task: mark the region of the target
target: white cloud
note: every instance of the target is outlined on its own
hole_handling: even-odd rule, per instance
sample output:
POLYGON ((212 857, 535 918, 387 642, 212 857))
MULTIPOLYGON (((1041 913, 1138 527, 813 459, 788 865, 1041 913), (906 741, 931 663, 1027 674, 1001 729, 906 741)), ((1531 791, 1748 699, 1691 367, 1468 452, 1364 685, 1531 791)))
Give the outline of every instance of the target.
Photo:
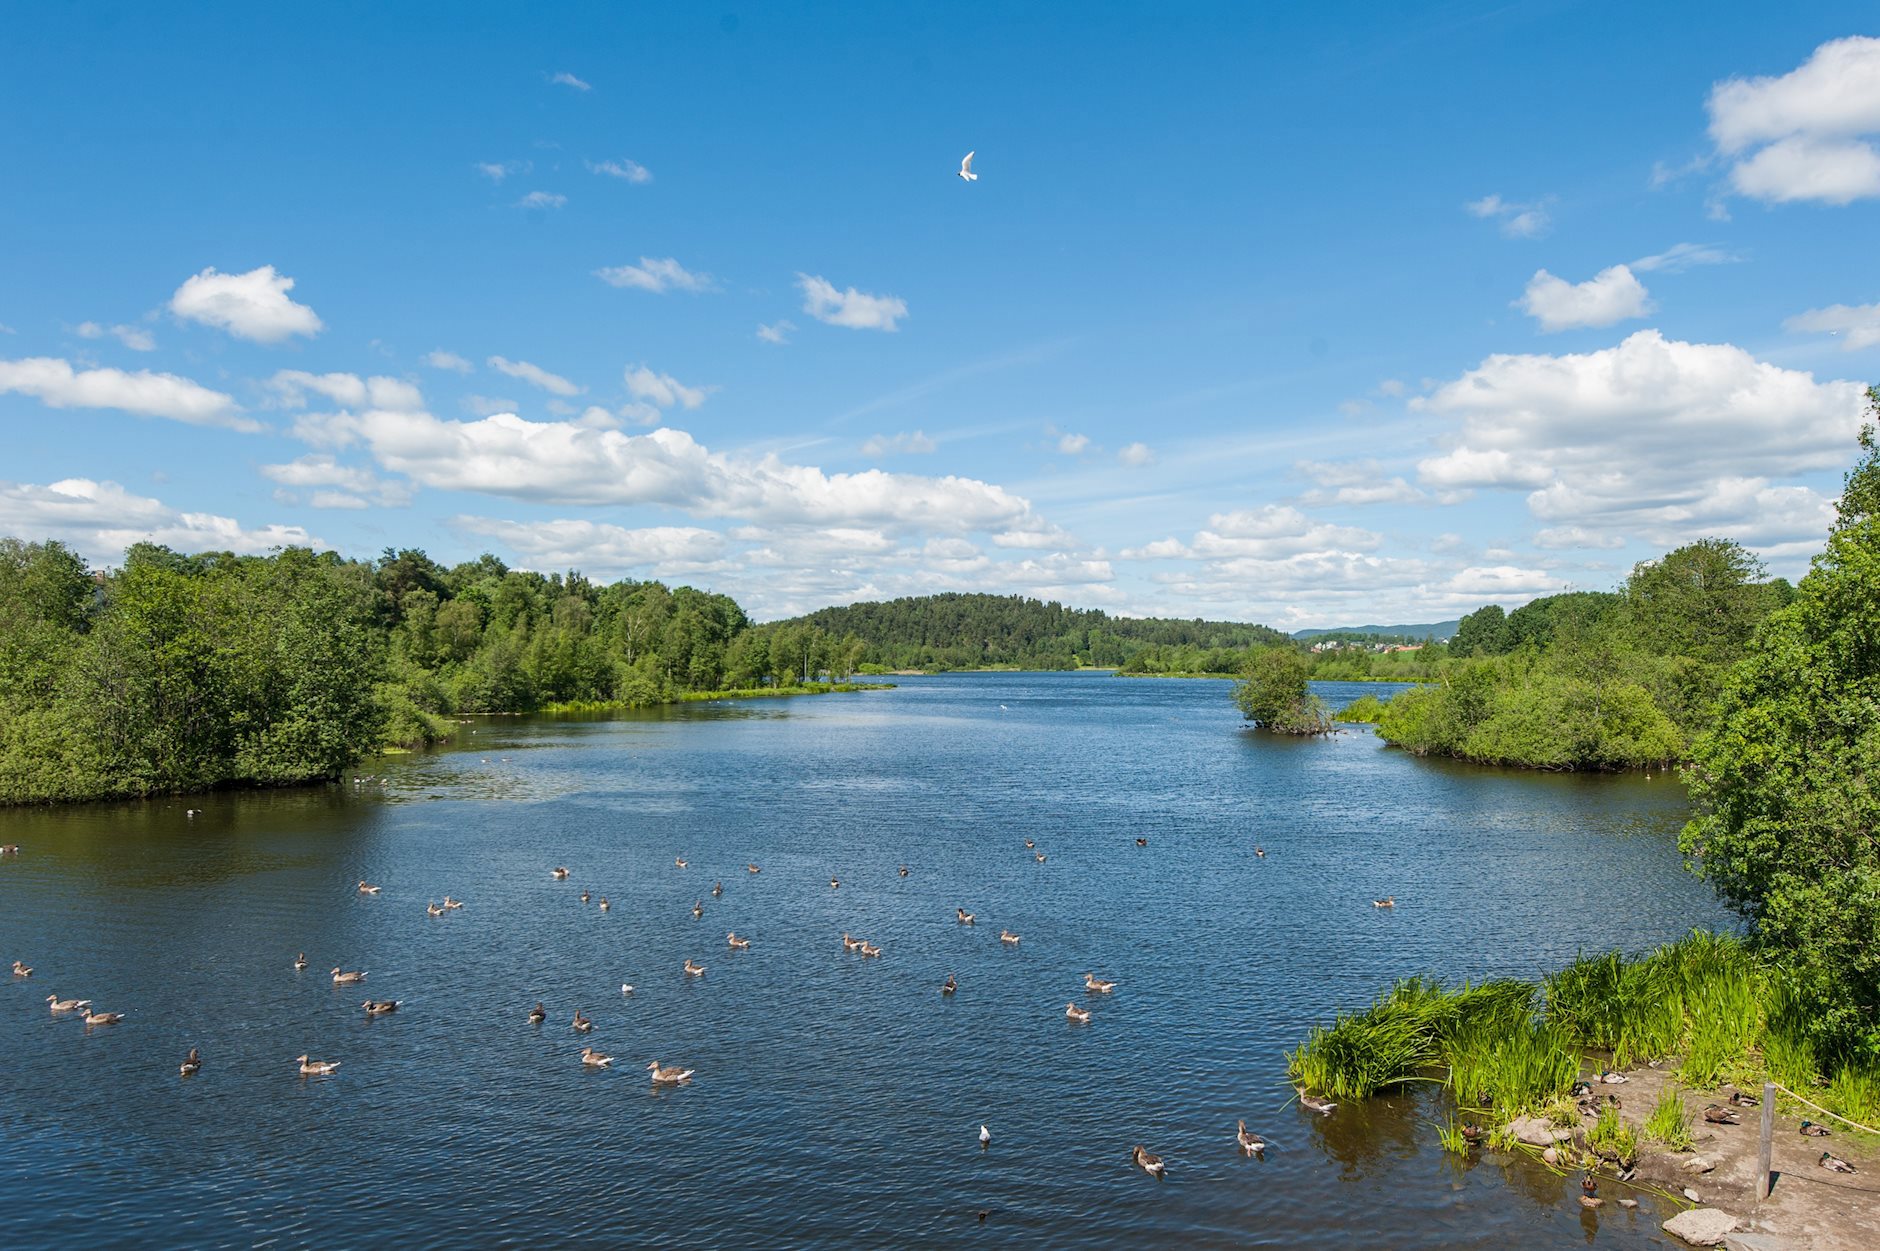
POLYGON ((135 351, 146 352, 154 350, 156 346, 154 337, 148 329, 120 324, 107 327, 93 321, 87 321, 75 327, 74 332, 81 337, 89 339, 99 339, 108 334, 116 338, 125 346, 135 351))
POLYGON ((620 179, 636 185, 646 184, 653 180, 653 175, 646 167, 630 159, 620 158, 586 163, 590 172, 620 179))
POLYGON ((465 374, 473 372, 474 366, 469 360, 452 352, 442 349, 436 349, 427 354, 423 359, 423 363, 433 368, 452 371, 465 374))
POLYGON ((1057 551, 1076 546, 1076 538, 1059 527, 1041 521, 1032 526, 1001 531, 992 535, 992 542, 997 548, 1052 551, 1057 551))
POLYGON ((709 389, 688 387, 669 374, 659 373, 642 364, 628 367, 624 372, 624 381, 629 393, 636 401, 660 409, 670 408, 677 405, 689 410, 698 408, 704 401, 709 389))
POLYGON ((877 296, 861 292, 852 286, 841 291, 822 277, 799 273, 797 283, 804 296, 803 311, 825 323, 856 329, 870 329, 891 332, 898 330, 898 321, 908 315, 905 300, 892 296, 877 296))
POLYGON ((1733 161, 1729 181, 1739 193, 1770 202, 1814 200, 1837 205, 1880 195, 1880 152, 1871 140, 1880 133, 1880 38, 1854 36, 1822 43, 1801 66, 1784 75, 1729 79, 1714 85, 1707 103, 1710 134, 1719 152, 1733 161))
POLYGON ((1518 203, 1505 200, 1498 194, 1490 194, 1478 200, 1469 202, 1463 207, 1472 215, 1483 219, 1499 221, 1501 232, 1510 238, 1536 238, 1546 233, 1552 223, 1548 209, 1552 197, 1529 203, 1518 203))
POLYGON ((1602 327, 1624 320, 1643 317, 1654 308, 1646 288, 1624 263, 1606 268, 1587 281, 1572 285, 1543 268, 1537 271, 1527 285, 1519 305, 1539 322, 1543 331, 1552 332, 1576 328, 1602 327))
POLYGON ((816 467, 788 463, 773 454, 754 459, 711 452, 683 431, 665 428, 634 436, 572 422, 532 422, 506 412, 471 421, 446 421, 425 413, 369 410, 304 419, 296 431, 310 442, 331 447, 364 444, 383 467, 434 489, 462 490, 520 499, 582 505, 663 505, 705 516, 743 517, 772 524, 897 526, 955 532, 1028 528, 1037 522, 1028 502, 998 486, 971 478, 892 474, 877 470, 829 474, 816 467))
POLYGON ((1065 433, 1057 441, 1057 450, 1062 454, 1070 456, 1080 455, 1090 446, 1090 439, 1086 435, 1074 433, 1065 433))
MULTIPOLYGON (((264 477, 290 488, 314 489, 310 502, 314 507, 352 509, 401 506, 409 502, 413 493, 409 484, 385 480, 364 467, 340 465, 331 455, 309 454, 285 464, 264 464, 259 468, 264 477)), ((299 502, 295 497, 285 502, 299 502)))
POLYGON ((1609 550, 1623 547, 1626 541, 1624 537, 1616 534, 1592 531, 1580 526, 1547 527, 1535 533, 1532 539, 1533 546, 1545 549, 1586 549, 1609 550))
POLYGON ((325 546, 299 526, 270 525, 257 529, 245 528, 233 519, 213 514, 177 511, 154 499, 133 495, 114 482, 72 478, 45 485, 0 483, 0 533, 66 541, 94 562, 107 563, 119 558, 127 546, 137 542, 155 542, 185 551, 229 550, 240 554, 259 554, 279 546, 325 546))
POLYGON ((519 406, 514 399, 476 394, 469 394, 460 398, 460 404, 464 410, 480 416, 490 416, 503 413, 513 413, 519 406))
POLYGON ((688 271, 674 258, 653 258, 642 256, 638 266, 625 265, 595 270, 596 276, 615 287, 640 289, 658 293, 674 290, 698 293, 716 290, 714 279, 710 274, 688 271))
POLYGON ((518 207, 534 209, 559 209, 567 204, 567 197, 562 194, 536 190, 528 193, 517 202, 518 207))
POLYGON ((512 361, 500 356, 490 356, 486 362, 489 367, 505 375, 521 380, 557 396, 574 396, 584 389, 567 379, 526 361, 512 361))
POLYGON ((1787 319, 1783 325, 1793 331, 1824 333, 1841 336, 1843 349, 1851 350, 1880 345, 1880 303, 1858 306, 1839 304, 1807 311, 1787 319))
POLYGON ((569 86, 581 92, 587 92, 592 89, 590 84, 569 72, 561 71, 550 76, 549 81, 554 84, 569 86))
POLYGON ((575 568, 614 577, 635 572, 656 577, 684 576, 715 565, 724 555, 728 543, 721 533, 704 528, 663 526, 631 529, 612 524, 579 519, 522 522, 478 516, 459 516, 452 521, 453 528, 494 540, 520 556, 531 568, 556 570, 575 568))
POLYGON ((788 334, 796 329, 795 323, 785 319, 769 324, 759 324, 755 335, 762 341, 774 344, 784 344, 789 342, 788 334))
POLYGON ((365 378, 349 373, 331 373, 319 375, 297 370, 277 371, 268 385, 279 395, 283 406, 300 409, 306 405, 306 392, 312 392, 324 396, 343 406, 355 407, 364 406, 405 411, 422 409, 424 401, 418 388, 409 382, 384 376, 365 378))
POLYGON ((1379 395, 1395 398, 1401 397, 1407 392, 1407 385, 1401 380, 1392 378, 1380 381, 1376 389, 1379 395))
POLYGON ((1669 274, 1680 273, 1697 266, 1736 263, 1744 259, 1741 255, 1713 245, 1680 242, 1663 252, 1631 261, 1630 268, 1636 272, 1663 272, 1669 274))
POLYGON ((1446 451, 1418 463, 1423 483, 1442 487, 1523 489, 1532 515, 1551 525, 1552 537, 1618 533, 1662 547, 1708 534, 1753 541, 1767 554, 1789 544, 1820 540, 1821 497, 1809 489, 1772 480, 1838 468, 1849 459, 1861 419, 1863 388, 1853 381, 1816 382, 1812 374, 1771 365, 1732 345, 1669 341, 1656 331, 1638 331, 1613 348, 1568 355, 1497 355, 1414 403, 1413 408, 1459 422, 1446 451))
POLYGON ((175 316, 227 331, 232 335, 262 343, 276 343, 295 335, 311 337, 323 330, 323 323, 310 307, 295 302, 286 294, 295 286, 295 279, 277 273, 271 264, 238 274, 222 274, 212 266, 187 279, 173 295, 168 306, 175 316))
POLYGON ((862 455, 873 457, 907 454, 929 454, 937 451, 938 443, 922 431, 916 430, 911 432, 903 432, 890 436, 877 433, 863 443, 860 450, 862 455))
POLYGON ((40 357, 0 361, 0 393, 12 392, 32 396, 49 407, 114 409, 141 415, 161 417, 190 424, 225 427, 250 433, 262 429, 259 423, 243 416, 232 398, 177 375, 140 370, 132 372, 111 368, 76 370, 64 359, 40 357))
POLYGON ((531 172, 533 163, 526 161, 512 161, 510 162, 477 162, 474 167, 477 172, 496 183, 500 183, 506 178, 514 174, 531 172))

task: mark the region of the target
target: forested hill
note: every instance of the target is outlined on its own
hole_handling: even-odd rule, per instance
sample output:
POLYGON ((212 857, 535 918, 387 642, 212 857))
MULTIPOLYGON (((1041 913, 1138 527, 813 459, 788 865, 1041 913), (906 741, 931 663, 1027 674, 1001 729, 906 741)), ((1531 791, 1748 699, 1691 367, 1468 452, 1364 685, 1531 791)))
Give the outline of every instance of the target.
POLYGON ((856 636, 863 645, 863 663, 888 669, 940 670, 992 666, 1049 669, 1121 666, 1149 648, 1165 653, 1243 652, 1246 647, 1287 642, 1285 634, 1258 624, 1172 619, 1113 617, 1097 609, 1077 609, 1021 596, 950 593, 822 609, 780 625, 806 625, 834 637, 856 636))

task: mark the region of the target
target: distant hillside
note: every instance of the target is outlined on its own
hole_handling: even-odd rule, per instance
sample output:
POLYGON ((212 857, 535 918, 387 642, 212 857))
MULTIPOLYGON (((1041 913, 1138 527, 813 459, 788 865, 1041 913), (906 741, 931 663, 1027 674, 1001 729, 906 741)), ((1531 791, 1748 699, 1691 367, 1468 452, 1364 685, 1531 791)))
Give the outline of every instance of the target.
POLYGON ((1111 616, 1100 610, 1076 609, 1019 596, 951 593, 827 608, 767 628, 811 625, 838 638, 854 635, 864 643, 863 663, 887 668, 937 670, 997 666, 1043 669, 1121 666, 1140 653, 1156 648, 1197 652, 1234 650, 1288 641, 1285 634, 1260 624, 1111 616))
POLYGON ((1453 636, 1460 623, 1459 619, 1443 622, 1420 624, 1388 625, 1369 625, 1320 629, 1305 629, 1294 631, 1291 637, 1300 640, 1313 640, 1329 635, 1355 638, 1359 636, 1383 636, 1417 642, 1429 636, 1441 641, 1453 636))

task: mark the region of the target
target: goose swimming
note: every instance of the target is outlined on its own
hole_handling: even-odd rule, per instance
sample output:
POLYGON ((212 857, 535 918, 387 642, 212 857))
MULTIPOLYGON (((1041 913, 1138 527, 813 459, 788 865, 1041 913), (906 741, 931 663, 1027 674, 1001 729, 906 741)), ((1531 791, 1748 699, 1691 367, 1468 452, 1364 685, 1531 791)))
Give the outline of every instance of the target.
POLYGON ((1065 1015, 1068 1020, 1075 1023, 1088 1023, 1092 1016, 1088 1009, 1079 1008, 1075 1002, 1067 1003, 1065 1015))
POLYGON ((953 974, 949 973, 946 978, 941 988, 942 995, 950 996, 956 992, 957 988, 957 983, 953 974))
POLYGON ((552 878, 556 880, 566 880, 569 876, 570 871, 565 867, 557 867, 551 871, 552 878))
POLYGON ((712 896, 716 898, 722 895, 723 891, 722 881, 715 882, 711 892, 712 896))
POLYGON ((1373 904, 1374 908, 1383 909, 1394 909, 1395 903, 1394 896, 1389 896, 1382 899, 1373 900, 1373 904))
POLYGON ((600 1068, 612 1065, 614 1057, 599 1053, 591 1047, 584 1047, 581 1053, 581 1060, 584 1066, 600 1068))
POLYGON ((310 1059, 308 1055, 304 1054, 296 1058, 299 1067, 299 1071, 303 1076, 322 1075, 329 1075, 335 1072, 341 1066, 341 1062, 315 1061, 310 1059))
POLYGON ((192 1047, 179 1067, 180 1075, 184 1077, 192 1076, 200 1071, 201 1065, 198 1048, 192 1047))
POLYGON ((701 918, 703 912, 702 901, 696 901, 691 912, 695 919, 701 918))
POLYGON ((378 886, 369 884, 366 880, 360 880, 357 885, 357 893, 367 895, 375 895, 379 893, 381 888, 378 886))
POLYGON ((332 981, 336 984, 352 984, 360 982, 366 979, 367 975, 366 971, 344 971, 336 966, 331 972, 332 981))
POLYGON ((293 968, 297 970, 303 970, 307 968, 308 962, 304 952, 300 952, 293 963, 293 968))
POLYGON ((1338 1104, 1310 1095, 1302 1088, 1296 1088, 1297 1097, 1301 1106, 1308 1110, 1328 1117, 1338 1104))
POLYGON ((688 861, 682 857, 675 857, 674 863, 677 868, 684 869, 689 867, 688 861))
POLYGON ((750 944, 749 939, 739 938, 734 931, 728 933, 727 937, 728 947, 733 950, 745 950, 749 948, 750 944))
POLYGON ((585 1017, 580 1010, 576 1008, 572 1020, 571 1027, 575 1032, 586 1033, 592 1032, 593 1024, 591 1019, 585 1017))
POLYGON ((606 896, 601 896, 598 907, 601 912, 608 912, 611 908, 611 904, 609 900, 606 896))
POLYGON ((544 1022, 547 1014, 543 1005, 539 1001, 528 1013, 528 1020, 530 1024, 538 1025, 544 1022))
POLYGON ((24 978, 33 976, 34 969, 26 965, 21 960, 16 960, 12 962, 12 976, 24 978))
POLYGON ((1003 944, 1017 946, 1020 941, 1020 936, 1008 930, 1002 929, 1000 935, 1000 940, 1003 944))
POLYGON ((956 914, 958 923, 968 925, 974 924, 976 919, 975 914, 967 912, 962 908, 956 908, 956 914))
POLYGON ((683 973, 688 976, 702 976, 706 971, 705 967, 697 964, 688 957, 684 963, 683 973))
POLYGON ((393 1000, 375 1000, 369 999, 362 1004, 364 1012, 369 1016, 384 1015, 394 1013, 399 1005, 399 1001, 393 1000))
POLYGON ((1262 1137, 1247 1130, 1244 1119, 1237 1121, 1237 1142, 1241 1150, 1248 1155, 1257 1155, 1264 1152, 1267 1143, 1262 1137))
POLYGON ((87 1026, 110 1025, 121 1022, 124 1018, 124 1014, 117 1012, 97 1012, 87 1011, 84 1016, 84 1022, 87 1026))
POLYGON ((1105 994, 1112 993, 1117 985, 1115 981, 1104 980, 1095 978, 1093 973, 1087 972, 1084 979, 1087 991, 1092 993, 1105 994))
POLYGON ((436 918, 444 915, 445 909, 434 902, 428 902, 426 910, 429 917, 436 918))
POLYGON ((696 1070, 674 1067, 664 1067, 656 1060, 649 1063, 647 1067, 651 1074, 652 1083, 659 1085, 675 1085, 688 1082, 696 1070))
POLYGON ((991 1140, 991 1135, 988 1127, 983 1122, 979 1129, 978 1140, 982 1147, 988 1146, 991 1140))
POLYGON ((86 999, 60 999, 54 994, 47 997, 51 1012, 57 1014, 70 1012, 89 1007, 93 1001, 86 999))
POLYGON ((1138 1145, 1132 1150, 1132 1160, 1134 1164, 1158 1179, 1164 1176, 1166 1169, 1165 1163, 1161 1157, 1145 1150, 1144 1146, 1138 1145))

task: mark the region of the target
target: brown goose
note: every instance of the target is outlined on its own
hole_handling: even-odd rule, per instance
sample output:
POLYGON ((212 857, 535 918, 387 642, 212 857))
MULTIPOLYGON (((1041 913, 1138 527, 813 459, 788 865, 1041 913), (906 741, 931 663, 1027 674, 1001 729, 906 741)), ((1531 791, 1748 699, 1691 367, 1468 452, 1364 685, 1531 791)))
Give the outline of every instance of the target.
POLYGON ((1262 1137, 1248 1131, 1243 1118, 1237 1122, 1237 1142, 1241 1150, 1248 1155, 1257 1155, 1264 1152, 1267 1143, 1262 1137))
POLYGON ((1141 1145, 1137 1145, 1132 1152, 1132 1162, 1149 1174, 1159 1179, 1165 1175, 1166 1165, 1161 1157, 1149 1152, 1141 1145))

